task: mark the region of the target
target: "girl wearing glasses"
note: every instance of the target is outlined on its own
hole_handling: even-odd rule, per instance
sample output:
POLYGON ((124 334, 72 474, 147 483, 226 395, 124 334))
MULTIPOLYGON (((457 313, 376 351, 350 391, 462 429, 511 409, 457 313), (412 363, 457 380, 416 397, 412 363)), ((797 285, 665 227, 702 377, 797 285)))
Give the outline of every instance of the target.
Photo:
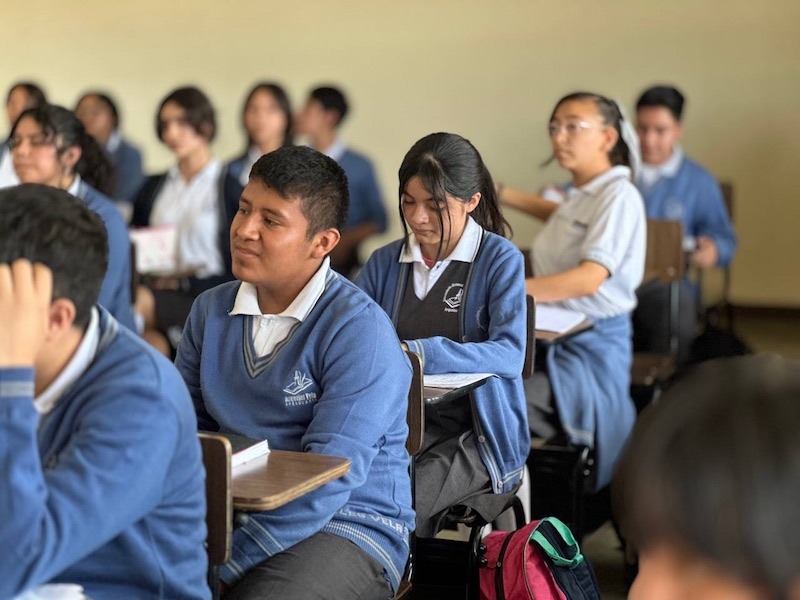
POLYGON ((546 222, 532 248, 533 277, 526 279, 526 290, 540 303, 548 303, 582 312, 594 322, 593 329, 551 346, 537 356, 537 374, 525 383, 532 436, 595 448, 598 489, 609 483, 614 467, 635 419, 635 409, 629 395, 631 355, 631 312, 636 304, 636 291, 644 272, 646 223, 643 201, 631 179, 639 156, 635 133, 615 102, 595 93, 577 92, 560 99, 552 113, 548 128, 555 161, 572 174, 572 182, 560 204, 510 189, 502 190, 501 201, 546 222))
MULTIPOLYGON (((19 116, 24 110, 41 106, 46 104, 46 98, 42 89, 37 85, 31 82, 17 82, 9 89, 6 100, 6 111, 10 129, 14 126, 19 116)), ((10 149, 7 143, 0 145, 0 188, 16 185, 20 182, 14 170, 10 149)))
POLYGON ((24 110, 18 118, 12 130, 9 142, 14 168, 21 183, 38 183, 62 189, 81 199, 104 220, 108 236, 108 267, 100 292, 98 302, 122 324, 133 329, 133 317, 131 309, 131 279, 130 246, 126 228, 121 215, 110 199, 104 194, 113 189, 113 169, 102 149, 88 133, 72 112, 63 107, 46 104, 40 107, 24 110))
POLYGON ((403 343, 422 357, 424 374, 490 372, 497 375, 468 395, 448 405, 427 407, 424 445, 416 461, 416 491, 417 537, 431 537, 437 533, 449 508, 457 504, 471 508, 490 522, 500 513, 520 481, 529 447, 525 400, 521 376, 525 354, 526 313, 523 260, 519 250, 505 238, 507 226, 499 210, 494 183, 476 148, 467 140, 455 134, 435 133, 421 139, 407 152, 399 171, 399 209, 406 236, 374 252, 355 281, 389 314, 403 343))

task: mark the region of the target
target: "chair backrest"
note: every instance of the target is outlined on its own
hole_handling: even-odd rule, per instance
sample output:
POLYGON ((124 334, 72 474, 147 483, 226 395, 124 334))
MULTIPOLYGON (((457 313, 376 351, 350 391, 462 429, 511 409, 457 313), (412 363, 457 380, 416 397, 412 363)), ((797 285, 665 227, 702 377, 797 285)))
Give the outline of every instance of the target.
POLYGON ((683 277, 685 264, 683 248, 683 231, 682 224, 678 221, 672 221, 647 219, 647 243, 645 265, 645 281, 655 279, 667 283, 680 281, 683 277))
POLYGON ((407 420, 408 426, 408 435, 406 446, 409 455, 414 456, 418 454, 423 444, 425 424, 424 415, 423 376, 421 358, 417 353, 407 350, 406 353, 412 365, 412 381, 408 396, 407 420))
POLYGON ((226 563, 230 556, 232 521, 231 464, 231 446, 229 441, 221 436, 205 433, 199 433, 204 465, 206 473, 206 493, 207 507, 206 522, 208 531, 207 544, 208 557, 210 566, 217 566, 226 563))
POLYGON ((529 293, 526 297, 526 311, 527 315, 526 330, 526 346, 525 361, 523 366, 522 375, 524 379, 531 377, 534 371, 534 367, 536 351, 535 328, 535 300, 529 293))
POLYGON ((532 255, 530 248, 520 248, 521 253, 523 254, 524 266, 524 275, 527 279, 534 276, 533 272, 532 255))
POLYGON ((727 212, 732 223, 734 220, 734 196, 733 183, 725 181, 720 181, 719 184, 727 212))

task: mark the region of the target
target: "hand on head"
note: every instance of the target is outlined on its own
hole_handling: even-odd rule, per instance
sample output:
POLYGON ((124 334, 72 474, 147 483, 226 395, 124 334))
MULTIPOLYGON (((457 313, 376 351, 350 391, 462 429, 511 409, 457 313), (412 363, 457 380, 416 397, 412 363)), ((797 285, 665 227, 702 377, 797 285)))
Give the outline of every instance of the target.
POLYGON ((53 283, 51 270, 41 263, 31 264, 29 260, 19 259, 10 264, 0 264, 0 367, 21 367, 33 365, 36 357, 45 341, 49 324, 49 311, 51 303, 53 283))

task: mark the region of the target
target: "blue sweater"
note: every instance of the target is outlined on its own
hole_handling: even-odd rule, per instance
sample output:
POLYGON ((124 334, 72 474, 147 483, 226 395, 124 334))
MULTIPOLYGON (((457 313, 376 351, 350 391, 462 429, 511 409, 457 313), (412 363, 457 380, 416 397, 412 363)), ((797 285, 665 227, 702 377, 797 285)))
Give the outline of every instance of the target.
MULTIPOLYGON (((457 372, 491 372, 499 375, 471 393, 477 418, 474 423, 481 457, 490 475, 495 493, 508 492, 521 478, 530 443, 526 405, 521 376, 525 356, 526 310, 523 258, 519 250, 507 240, 495 234, 484 232, 481 248, 473 263, 465 288, 459 327, 460 344, 442 336, 407 341, 409 348, 422 356, 425 374, 457 372)), ((369 259, 359 275, 356 283, 381 305, 396 324, 402 297, 413 265, 399 262, 404 240, 398 240, 376 251, 369 259)))
POLYGON ((0 598, 9 598, 24 590, 50 581, 80 583, 93 600, 145 599, 194 600, 211 597, 206 583, 205 522, 205 491, 201 453, 196 433, 196 421, 186 388, 173 366, 101 309, 100 340, 94 360, 76 383, 61 397, 51 412, 40 417, 33 405, 34 369, 0 369, 0 547, 4 548, 0 568, 0 598))
POLYGON ((718 251, 718 265, 724 266, 730 263, 737 245, 736 237, 717 181, 711 174, 698 164, 688 158, 684 158, 675 177, 662 177, 649 189, 640 188, 645 204, 648 218, 681 220, 686 236, 708 236, 714 240, 718 251))
POLYGON ((115 150, 109 154, 116 171, 114 196, 116 200, 120 200, 132 203, 138 190, 144 182, 141 153, 137 148, 122 138, 119 144, 115 150))
POLYGON ((365 156, 348 149, 337 162, 345 172, 348 180, 349 196, 349 207, 347 225, 346 229, 365 222, 372 222, 378 225, 380 233, 386 230, 387 222, 387 217, 372 164, 365 156))
POLYGON ((108 259, 108 268, 100 290, 98 301, 105 308, 123 325, 134 330, 131 293, 131 264, 130 243, 126 226, 120 213, 112 201, 82 180, 78 189, 77 196, 85 202, 87 206, 101 217, 105 224, 108 237, 109 254, 108 259))
POLYGON ((378 306, 346 279, 330 271, 324 292, 310 313, 270 355, 256 359, 250 329, 255 317, 230 314, 240 282, 230 282, 201 294, 195 302, 178 349, 176 363, 194 399, 200 429, 231 432, 268 440, 271 448, 348 457, 352 467, 347 475, 276 510, 250 514, 246 522, 234 531, 231 561, 222 569, 223 580, 232 584, 257 564, 322 530, 348 538, 384 566, 389 582, 396 588, 408 556, 408 533, 414 524, 408 468, 406 410, 412 372, 390 323, 378 306))

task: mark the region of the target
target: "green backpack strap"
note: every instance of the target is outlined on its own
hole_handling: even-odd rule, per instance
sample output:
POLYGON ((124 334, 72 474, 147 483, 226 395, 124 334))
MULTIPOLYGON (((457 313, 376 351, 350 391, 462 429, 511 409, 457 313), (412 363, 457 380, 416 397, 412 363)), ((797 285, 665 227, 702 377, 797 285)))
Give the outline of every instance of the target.
POLYGON ((556 566, 565 567, 572 569, 583 563, 584 558, 580 551, 578 543, 575 540, 569 528, 561 521, 554 517, 547 517, 540 521, 530 534, 529 539, 539 545, 556 566), (571 557, 561 556, 558 551, 545 536, 539 531, 539 527, 545 522, 549 523, 561 538, 570 551, 571 557))

